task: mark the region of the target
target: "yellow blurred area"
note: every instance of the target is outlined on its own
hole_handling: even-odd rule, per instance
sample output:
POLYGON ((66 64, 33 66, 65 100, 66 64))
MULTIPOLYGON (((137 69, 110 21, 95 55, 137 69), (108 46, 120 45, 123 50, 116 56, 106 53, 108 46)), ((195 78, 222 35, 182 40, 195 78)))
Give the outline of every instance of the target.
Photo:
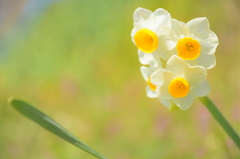
MULTIPOLYGON (((209 113, 207 109, 197 100, 188 111, 169 111, 156 99, 147 98, 145 93, 146 83, 140 73, 140 63, 138 59, 137 50, 131 40, 130 33, 133 27, 133 12, 139 6, 153 11, 158 8, 163 8, 169 11, 172 17, 181 21, 185 22, 198 17, 208 17, 210 24, 210 28, 219 37, 219 45, 215 54, 217 61, 216 67, 208 71, 208 79, 211 85, 211 92, 209 96, 236 130, 240 133, 240 60, 239 55, 240 51, 239 44, 239 2, 232 0, 227 1, 223 0, 174 0, 165 1, 155 0, 128 0, 116 1, 106 0, 102 1, 92 0, 86 0, 72 1, 54 1, 48 4, 44 11, 23 29, 18 28, 20 11, 13 16, 6 16, 9 22, 1 25, 0 36, 0 55, 0 159, 95 159, 92 156, 44 130, 31 121, 22 116, 6 103, 9 96, 13 96, 27 101, 53 118, 66 128, 86 144, 110 159, 163 159, 181 158, 188 159, 202 158, 206 159, 235 158, 240 156, 239 150, 209 113)), ((20 10, 24 10, 25 0, 21 4, 20 10)), ((11 6, 17 5, 12 1, 11 6)), ((16 8, 7 11, 16 11, 16 8)))

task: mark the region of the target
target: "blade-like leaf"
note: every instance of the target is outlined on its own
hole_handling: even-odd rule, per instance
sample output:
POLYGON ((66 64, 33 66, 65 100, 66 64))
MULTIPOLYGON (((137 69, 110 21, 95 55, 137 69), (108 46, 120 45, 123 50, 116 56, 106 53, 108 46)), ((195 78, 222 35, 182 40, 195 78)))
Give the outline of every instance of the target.
POLYGON ((29 118, 41 126, 49 131, 65 140, 83 150, 89 153, 98 158, 102 159, 106 159, 106 157, 105 157, 89 147, 73 135, 64 128, 59 124, 48 116, 46 115, 42 112, 30 105, 20 100, 10 98, 9 101, 10 104, 18 111, 25 116, 29 118))

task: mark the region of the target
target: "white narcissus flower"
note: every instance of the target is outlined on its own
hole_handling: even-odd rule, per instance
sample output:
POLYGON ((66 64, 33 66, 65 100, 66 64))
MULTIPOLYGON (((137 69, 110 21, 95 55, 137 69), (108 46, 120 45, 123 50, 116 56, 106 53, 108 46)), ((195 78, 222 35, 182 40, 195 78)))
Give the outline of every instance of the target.
POLYGON ((192 20, 186 23, 186 24, 182 22, 175 19, 172 19, 172 29, 176 34, 178 38, 178 41, 176 45, 175 54, 176 54, 183 59, 188 63, 193 66, 198 65, 202 66, 207 69, 209 69, 215 66, 216 65, 216 61, 214 53, 215 52, 218 45, 219 44, 218 39, 214 32, 210 31, 209 23, 207 18, 196 18, 192 20))
POLYGON ((134 27, 131 33, 133 43, 138 47, 138 49, 139 59, 142 64, 149 64, 150 61, 154 61, 156 59, 162 58, 166 60, 172 55, 172 51, 169 50, 172 50, 176 45, 177 39, 174 32, 170 29, 171 25, 171 17, 169 13, 165 10, 160 8, 153 12, 150 11, 146 9, 141 8, 137 8, 134 13, 134 27))
POLYGON ((147 83, 146 90, 147 97, 152 98, 157 98, 158 96, 156 92, 156 86, 151 83, 150 78, 153 73, 157 70, 162 67, 161 63, 160 62, 150 61, 149 65, 150 67, 141 66, 140 70, 144 79, 146 82, 147 83))
POLYGON ((207 71, 204 67, 200 66, 191 66, 179 57, 174 55, 166 62, 166 69, 162 68, 158 70, 153 73, 150 79, 151 83, 157 86, 156 91, 162 104, 169 108, 171 101, 175 103, 179 108, 183 110, 187 110, 193 103, 195 98, 205 96, 210 92, 210 85, 206 79, 207 71))

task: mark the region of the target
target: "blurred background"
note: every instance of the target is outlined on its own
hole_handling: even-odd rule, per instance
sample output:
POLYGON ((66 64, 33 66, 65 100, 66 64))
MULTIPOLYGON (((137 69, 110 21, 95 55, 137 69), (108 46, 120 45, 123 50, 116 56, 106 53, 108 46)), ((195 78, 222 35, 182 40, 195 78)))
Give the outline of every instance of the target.
POLYGON ((156 99, 147 98, 145 92, 146 84, 141 75, 137 52, 137 48, 132 43, 130 33, 133 27, 133 13, 137 7, 142 7, 153 11, 160 7, 169 11, 172 17, 184 22, 199 17, 208 17, 211 29, 219 37, 219 45, 216 52, 217 63, 216 67, 208 71, 208 79, 211 85, 211 92, 209 96, 236 130, 240 134, 240 86, 239 9, 239 1, 235 0, 173 0, 123 0, 119 1, 105 0, 0 0, 0 159, 94 159, 96 158, 53 135, 26 118, 22 116, 7 104, 7 100, 11 95, 29 102, 53 118, 79 138, 85 143, 110 159, 165 159, 180 158, 189 159, 202 158, 206 159, 235 158, 240 156, 239 150, 209 113, 207 109, 197 100, 188 111, 179 111, 171 112, 156 99))

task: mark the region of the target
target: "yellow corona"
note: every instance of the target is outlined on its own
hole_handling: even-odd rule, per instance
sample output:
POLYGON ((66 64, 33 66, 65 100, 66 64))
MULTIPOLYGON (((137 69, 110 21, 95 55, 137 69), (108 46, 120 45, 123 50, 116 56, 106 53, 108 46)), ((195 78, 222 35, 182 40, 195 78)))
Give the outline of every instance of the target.
POLYGON ((149 86, 151 90, 156 91, 156 85, 153 85, 150 81, 150 77, 148 77, 148 79, 147 83, 149 86))
POLYGON ((144 52, 146 53, 150 53, 156 50, 158 46, 158 38, 156 34, 152 31, 148 29, 145 28, 140 30, 135 34, 134 39, 135 43, 138 48, 139 49, 144 52))
POLYGON ((200 43, 196 40, 192 38, 188 37, 183 37, 185 38, 180 39, 177 44, 176 48, 178 52, 178 56, 185 60, 193 60, 197 58, 200 54, 201 48, 200 43))
POLYGON ((185 97, 188 93, 190 89, 189 83, 183 78, 179 77, 174 79, 170 82, 170 83, 168 87, 168 90, 171 95, 176 98, 180 98, 185 97))

